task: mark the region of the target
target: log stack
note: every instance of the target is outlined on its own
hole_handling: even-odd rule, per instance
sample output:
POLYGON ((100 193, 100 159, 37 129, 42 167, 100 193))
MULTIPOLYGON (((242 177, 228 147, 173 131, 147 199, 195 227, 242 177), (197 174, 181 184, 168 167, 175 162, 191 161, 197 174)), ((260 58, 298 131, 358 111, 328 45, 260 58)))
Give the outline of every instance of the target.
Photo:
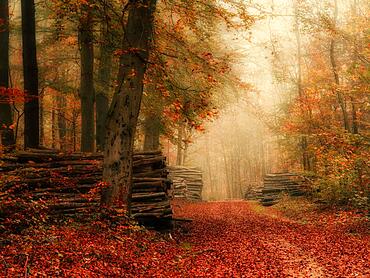
MULTIPOLYGON (((74 215, 78 213, 86 213, 99 206, 100 202, 99 186, 102 179, 102 154, 69 154, 46 150, 34 150, 25 152, 19 152, 10 156, 2 157, 0 161, 0 194, 0 198, 6 198, 6 194, 11 194, 15 196, 20 196, 26 194, 35 200, 45 200, 50 215, 74 215)), ((159 219, 170 219, 172 215, 169 198, 167 193, 171 184, 167 177, 165 158, 160 152, 144 152, 133 154, 133 171, 134 171, 131 208, 132 216, 138 220, 159 219)))
POLYGON ((169 173, 169 177, 173 183, 173 194, 175 198, 184 198, 190 200, 197 201, 202 200, 202 190, 203 186, 202 175, 202 171, 197 168, 191 167, 176 166, 168 167, 169 173))
POLYGON ((274 173, 265 175, 263 184, 262 193, 262 197, 260 200, 261 204, 265 206, 270 206, 278 203, 281 198, 282 193, 285 193, 291 196, 300 196, 304 195, 303 180, 299 175, 292 173, 274 173))

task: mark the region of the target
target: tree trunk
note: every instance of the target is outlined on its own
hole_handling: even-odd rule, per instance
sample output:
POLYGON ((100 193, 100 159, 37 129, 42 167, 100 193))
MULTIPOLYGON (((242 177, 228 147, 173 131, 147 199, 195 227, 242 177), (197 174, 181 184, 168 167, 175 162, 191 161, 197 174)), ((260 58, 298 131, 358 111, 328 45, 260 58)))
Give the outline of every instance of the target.
POLYGON ((60 149, 65 151, 67 149, 66 144, 66 117, 65 113, 66 103, 66 99, 64 95, 58 95, 57 98, 57 107, 58 115, 57 120, 58 118, 58 123, 59 141, 60 149))
POLYGON ((73 109, 72 116, 72 131, 73 151, 76 152, 77 150, 77 123, 78 115, 79 115, 78 111, 74 110, 73 109))
POLYGON ((107 127, 106 144, 104 153, 103 174, 103 179, 109 186, 102 191, 102 204, 111 205, 117 199, 130 209, 130 201, 132 189, 132 158, 134 143, 134 139, 144 86, 144 76, 146 71, 152 37, 154 11, 156 6, 156 0, 145 0, 138 2, 131 0, 127 22, 124 28, 123 53, 120 58, 120 64, 118 76, 118 88, 113 98, 107 117, 107 127))
POLYGON ((39 106, 38 83, 38 72, 36 48, 35 19, 35 7, 34 0, 21 0, 22 20, 22 45, 23 50, 22 54, 23 60, 24 90, 27 96, 24 108, 24 148, 39 148, 39 106))
POLYGON ((182 165, 183 158, 182 160, 183 152, 183 143, 184 131, 183 124, 180 124, 179 128, 178 126, 177 146, 177 152, 176 161, 176 165, 182 165))
POLYGON ((55 101, 53 96, 51 116, 51 129, 52 135, 51 137, 52 141, 51 143, 52 149, 56 149, 56 113, 54 107, 55 109, 55 101))
POLYGON ((183 135, 184 139, 183 146, 182 163, 182 165, 185 165, 187 161, 188 154, 189 142, 191 135, 190 131, 185 128, 185 125, 183 128, 183 135))
POLYGON ((109 99, 108 94, 110 90, 111 75, 112 61, 112 56, 111 39, 108 27, 105 23, 102 31, 102 35, 100 47, 100 61, 98 73, 98 89, 96 95, 96 145, 98 150, 104 150, 104 143, 106 131, 105 123, 109 108, 109 99))
POLYGON ((94 96, 93 73, 94 58, 93 45, 92 20, 91 14, 88 10, 80 19, 79 33, 80 45, 81 71, 80 89, 81 105, 81 152, 94 152, 94 96))
POLYGON ((39 113, 40 129, 39 133, 40 131, 39 138, 40 136, 39 142, 40 140, 40 146, 44 146, 45 145, 44 141, 45 137, 44 118, 44 101, 43 97, 44 95, 42 91, 39 97, 39 113))
MULTIPOLYGON (((209 188, 210 192, 209 194, 211 198, 213 198, 215 194, 214 195, 215 189, 215 184, 213 183, 213 179, 211 163, 211 157, 209 147, 210 144, 209 139, 209 133, 207 133, 205 139, 205 162, 206 166, 205 168, 208 175, 209 188)), ((218 193, 216 190, 216 194, 218 193)))
POLYGON ((160 148, 160 144, 159 140, 160 136, 160 127, 161 123, 159 117, 156 115, 145 116, 144 129, 145 136, 144 141, 144 151, 157 150, 160 148))
MULTIPOLYGON (((355 19, 357 19, 358 15, 357 11, 358 7, 357 4, 357 0, 354 0, 353 3, 352 9, 353 23, 352 27, 353 29, 353 33, 355 34, 353 46, 353 65, 355 68, 358 62, 358 36, 356 30, 357 23, 355 19)), ((351 100, 352 120, 352 133, 354 134, 358 134, 359 132, 359 127, 358 122, 357 111, 355 103, 355 99, 351 95, 350 102, 351 100)))
MULTIPOLYGON (((302 85, 302 71, 301 62, 302 58, 301 47, 301 36, 299 27, 298 8, 298 1, 296 0, 295 3, 295 32, 297 44, 297 60, 298 58, 297 65, 298 69, 297 86, 298 95, 300 99, 299 101, 302 102, 304 101, 304 93, 302 85)), ((310 160, 308 150, 308 139, 306 135, 304 134, 300 140, 300 144, 302 151, 302 160, 303 168, 306 172, 307 171, 311 170, 310 160)), ((302 109, 302 115, 303 117, 306 113, 307 112, 302 109)))
MULTIPOLYGON (((348 116, 345 100, 343 96, 343 95, 337 87, 334 92, 336 92, 339 105, 340 106, 343 118, 343 123, 345 130, 351 133, 348 116)), ((336 65, 335 52, 335 44, 336 46, 335 38, 332 38, 330 44, 330 60, 333 74, 336 85, 339 87, 340 83, 340 81, 337 64, 336 65)), ((338 7, 337 0, 334 1, 335 4, 334 19, 333 18, 334 24, 334 28, 336 28, 336 24, 338 15, 338 7)))
POLYGON ((9 11, 8 0, 0 0, 0 66, 0 137, 1 135, 0 142, 3 146, 11 147, 15 145, 15 141, 13 129, 9 127, 13 124, 12 110, 11 109, 10 100, 7 96, 6 90, 9 86, 9 11))

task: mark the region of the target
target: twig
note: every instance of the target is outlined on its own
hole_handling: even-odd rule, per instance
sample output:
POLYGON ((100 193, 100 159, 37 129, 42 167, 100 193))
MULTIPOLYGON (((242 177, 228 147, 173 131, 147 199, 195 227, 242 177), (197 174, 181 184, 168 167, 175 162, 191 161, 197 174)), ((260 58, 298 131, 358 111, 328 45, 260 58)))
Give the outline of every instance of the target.
POLYGON ((26 255, 26 261, 24 267, 24 277, 28 277, 28 272, 27 267, 29 259, 29 257, 30 256, 26 255))

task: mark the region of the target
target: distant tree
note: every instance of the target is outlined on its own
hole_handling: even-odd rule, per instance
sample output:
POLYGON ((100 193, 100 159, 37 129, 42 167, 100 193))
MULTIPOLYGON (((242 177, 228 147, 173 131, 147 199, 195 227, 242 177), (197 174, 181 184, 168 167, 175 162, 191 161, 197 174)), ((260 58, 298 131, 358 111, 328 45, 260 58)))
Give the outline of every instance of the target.
POLYGON ((24 148, 39 148, 39 104, 38 81, 38 72, 36 48, 35 17, 35 5, 34 0, 21 0, 22 22, 22 47, 24 84, 24 88, 26 95, 26 101, 24 107, 24 148))
POLYGON ((0 122, 1 144, 5 146, 11 146, 15 144, 14 138, 14 134, 13 130, 11 126, 13 122, 12 113, 9 96, 8 97, 9 77, 9 11, 8 0, 0 0, 0 122))

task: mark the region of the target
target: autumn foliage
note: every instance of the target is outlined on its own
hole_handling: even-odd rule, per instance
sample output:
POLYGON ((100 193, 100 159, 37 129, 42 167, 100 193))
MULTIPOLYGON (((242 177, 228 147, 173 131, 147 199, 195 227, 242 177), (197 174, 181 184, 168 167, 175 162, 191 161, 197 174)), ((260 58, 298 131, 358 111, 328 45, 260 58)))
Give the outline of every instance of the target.
POLYGON ((193 218, 193 223, 182 224, 171 234, 163 235, 144 229, 124 220, 116 221, 101 220, 87 224, 68 221, 62 224, 29 229, 20 235, 11 235, 2 243, 5 247, 0 250, 0 273, 6 277, 23 276, 95 277, 108 276, 137 277, 291 277, 316 275, 314 277, 365 277, 370 274, 369 255, 369 244, 368 223, 362 215, 351 212, 316 214, 304 213, 299 219, 287 218, 280 212, 274 209, 263 209, 255 204, 242 202, 185 203, 175 201, 174 206, 177 216, 193 218))

